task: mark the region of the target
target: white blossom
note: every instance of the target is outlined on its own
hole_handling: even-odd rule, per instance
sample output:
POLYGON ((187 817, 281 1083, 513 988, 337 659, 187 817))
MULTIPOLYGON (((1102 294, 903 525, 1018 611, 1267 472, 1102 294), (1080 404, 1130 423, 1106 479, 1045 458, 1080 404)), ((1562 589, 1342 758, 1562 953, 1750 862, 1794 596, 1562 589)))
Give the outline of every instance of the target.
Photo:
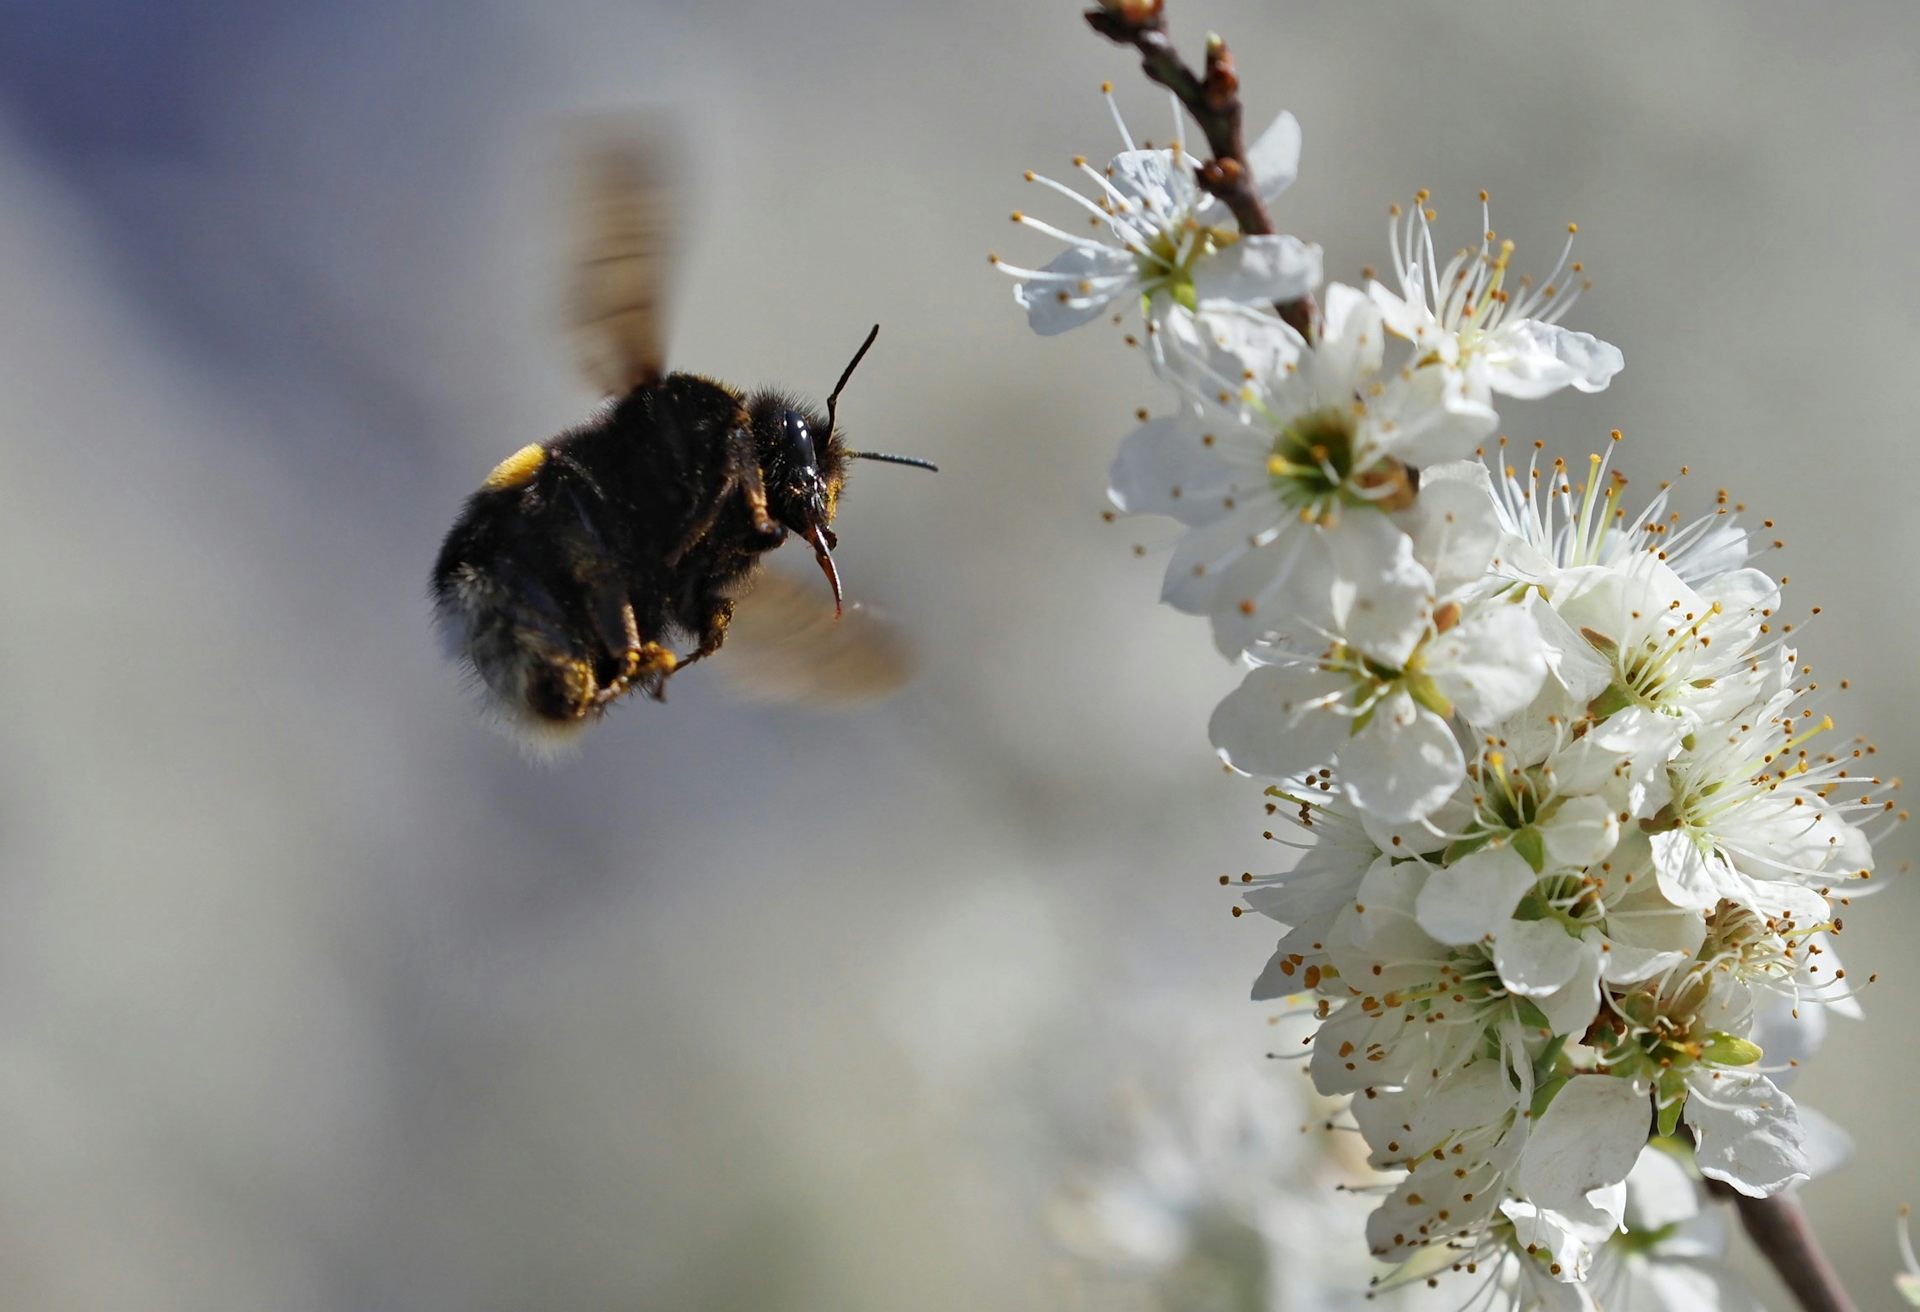
POLYGON ((1584 285, 1581 267, 1570 262, 1574 224, 1558 263, 1538 290, 1508 274, 1514 243, 1496 241, 1483 193, 1481 235, 1477 247, 1460 250, 1442 267, 1435 256, 1426 193, 1420 193, 1403 231, 1400 208, 1395 205, 1390 233, 1394 270, 1400 287, 1397 293, 1376 282, 1368 288, 1393 332, 1411 341, 1418 356, 1461 378, 1467 396, 1483 401, 1492 392, 1524 399, 1543 397, 1568 386, 1587 392, 1602 391, 1624 364, 1619 349, 1592 336, 1560 327, 1558 321, 1572 307, 1584 285))
POLYGON ((1266 778, 1289 779, 1315 768, 1338 762, 1340 783, 1355 806, 1385 823, 1417 820, 1432 813, 1453 794, 1464 776, 1465 758, 1449 720, 1457 712, 1472 721, 1494 723, 1528 704, 1547 675, 1531 615, 1524 607, 1497 603, 1468 609, 1450 603, 1426 614, 1422 628, 1377 622, 1377 614, 1355 610, 1320 656, 1257 666, 1215 712, 1209 729, 1217 750, 1234 769, 1266 778))
POLYGON ((1745 566, 1752 555, 1748 532, 1738 523, 1739 507, 1726 505, 1727 493, 1719 492, 1715 510, 1683 523, 1668 516, 1672 488, 1663 486, 1638 513, 1629 516, 1623 503, 1627 480, 1611 467, 1612 445, 1588 458, 1588 475, 1576 486, 1564 461, 1556 459, 1543 472, 1537 450, 1530 456, 1524 475, 1513 465, 1503 465, 1491 482, 1501 537, 1490 568, 1497 575, 1542 586, 1551 596, 1562 573, 1586 566, 1622 567, 1635 554, 1652 554, 1691 586, 1745 566))
MULTIPOLYGON (((1245 308, 1292 300, 1307 294, 1321 279, 1321 250, 1290 235, 1244 235, 1236 230, 1226 206, 1196 182, 1197 160, 1175 143, 1163 149, 1138 148, 1115 107, 1114 116, 1125 149, 1102 170, 1077 156, 1074 167, 1092 187, 1092 195, 1030 171, 1027 180, 1054 192, 1085 213, 1092 235, 1081 235, 1017 210, 1014 221, 1065 244, 1067 248, 1041 269, 1022 268, 994 257, 995 266, 1020 280, 1014 291, 1036 333, 1054 335, 1138 304, 1155 343, 1154 361, 1168 376, 1190 381, 1208 393, 1237 390, 1241 368, 1219 363, 1217 329, 1201 322, 1210 316, 1239 323, 1249 335, 1226 346, 1235 358, 1271 351, 1283 359, 1297 354, 1300 338, 1270 313, 1249 320, 1245 308)), ((1290 185, 1298 171, 1301 132, 1293 115, 1283 113, 1248 150, 1261 199, 1271 201, 1290 185)))
MULTIPOLYGON (((1423 529, 1435 545, 1444 538, 1418 520, 1402 527, 1392 513, 1417 503, 1409 469, 1469 454, 1495 421, 1492 410, 1468 404, 1451 410, 1439 402, 1446 381, 1435 371, 1383 371, 1384 336, 1378 311, 1356 290, 1336 284, 1328 289, 1323 334, 1316 348, 1284 370, 1245 381, 1221 404, 1148 421, 1126 437, 1112 466, 1109 495, 1124 512, 1166 514, 1189 527, 1169 560, 1162 597, 1179 610, 1209 616, 1221 651, 1236 655, 1263 638, 1325 621, 1341 602, 1408 635, 1418 629, 1420 604, 1436 590, 1433 568, 1419 560, 1406 528, 1423 529), (1244 424, 1232 407, 1237 396, 1249 412, 1244 424)), ((1491 548, 1491 534, 1482 529, 1455 546, 1491 548)), ((1443 573, 1465 572, 1455 562, 1435 559, 1443 573)))

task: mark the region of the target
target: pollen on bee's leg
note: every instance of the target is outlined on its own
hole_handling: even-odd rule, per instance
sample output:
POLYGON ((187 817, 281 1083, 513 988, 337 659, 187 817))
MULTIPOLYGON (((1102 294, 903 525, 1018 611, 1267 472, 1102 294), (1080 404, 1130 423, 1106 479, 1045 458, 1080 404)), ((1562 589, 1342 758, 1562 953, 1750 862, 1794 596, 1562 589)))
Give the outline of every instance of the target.
POLYGON ((664 701, 664 681, 685 662, 669 649, 656 642, 649 642, 625 651, 622 660, 622 674, 592 695, 592 707, 602 709, 636 687, 642 688, 656 700, 664 701))
POLYGON ((644 688, 656 701, 663 701, 666 681, 683 663, 675 653, 657 642, 648 642, 636 651, 628 653, 628 658, 633 669, 630 684, 644 688))
POLYGON ((642 679, 658 676, 663 677, 674 672, 681 662, 674 652, 657 642, 648 642, 635 651, 628 653, 628 659, 633 678, 642 679))

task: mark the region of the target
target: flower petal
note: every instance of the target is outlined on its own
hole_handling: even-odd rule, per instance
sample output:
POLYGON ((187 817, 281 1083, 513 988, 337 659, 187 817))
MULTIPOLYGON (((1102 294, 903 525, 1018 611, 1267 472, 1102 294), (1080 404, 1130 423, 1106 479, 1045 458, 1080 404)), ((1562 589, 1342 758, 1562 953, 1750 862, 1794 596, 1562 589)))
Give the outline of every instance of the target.
POLYGON ((1381 820, 1392 823, 1416 819, 1431 813, 1447 800, 1464 776, 1464 757, 1451 728, 1439 716, 1415 704, 1407 694, 1397 691, 1381 701, 1367 727, 1340 746, 1340 779, 1356 807, 1374 812, 1381 820))
POLYGON ((1261 507, 1243 507, 1232 515, 1184 533, 1171 554, 1162 586, 1161 600, 1186 614, 1206 614, 1217 596, 1220 575, 1254 548, 1250 540, 1260 532, 1266 517, 1261 507))
MULTIPOLYGON (((1569 953, 1573 963, 1573 973, 1564 985, 1550 993, 1532 999, 1544 1015, 1553 1033, 1577 1036, 1585 1032, 1599 1011, 1601 964, 1606 955, 1604 937, 1596 928, 1588 927, 1569 953)), ((1522 922, 1510 922, 1506 932, 1522 922)))
POLYGON ((1495 332, 1487 354, 1487 385, 1496 392, 1522 399, 1538 399, 1570 385, 1582 392, 1602 391, 1625 364, 1619 349, 1591 335, 1529 318, 1502 327, 1495 332))
POLYGON ((1302 136, 1300 125, 1292 113, 1283 111, 1255 141, 1247 151, 1247 163, 1251 170, 1256 187, 1263 199, 1270 201, 1294 182, 1297 177, 1301 150, 1302 136))
POLYGON ((1421 468, 1419 491, 1411 509, 1396 517, 1413 538, 1413 556, 1431 572, 1437 592, 1442 594, 1482 578, 1501 535, 1488 470, 1479 461, 1457 460, 1421 468))
POLYGON ((1327 287, 1323 312, 1323 334, 1313 353, 1303 361, 1303 369, 1311 369, 1316 385, 1325 397, 1351 395, 1357 381, 1370 376, 1379 369, 1384 349, 1384 328, 1380 311, 1360 291, 1344 284, 1334 283, 1327 287))
POLYGON ((1319 529, 1317 535, 1324 548, 1325 570, 1312 576, 1318 597, 1301 595, 1299 605, 1314 610, 1329 602, 1332 621, 1349 645, 1390 668, 1402 668, 1428 629, 1433 591, 1432 575, 1413 558, 1412 542, 1387 515, 1363 507, 1342 514, 1331 527, 1319 529))
POLYGON ((1568 797, 1549 820, 1539 825, 1549 867, 1555 869, 1581 869, 1599 863, 1614 849, 1619 837, 1619 819, 1615 808, 1604 798, 1596 796, 1568 797))
POLYGON ((1211 257, 1198 262, 1193 269, 1194 290, 1200 301, 1269 302, 1297 299, 1319 283, 1322 275, 1322 255, 1320 247, 1287 235, 1256 235, 1244 237, 1211 257))
POLYGON ((1237 446, 1228 445, 1245 432, 1226 422, 1208 424, 1195 417, 1184 415, 1149 419, 1123 438, 1109 472, 1110 498, 1123 512, 1167 515, 1191 526, 1211 523, 1230 513, 1226 502, 1242 492, 1258 461, 1257 450, 1249 457, 1243 448, 1248 437, 1237 446))
POLYGON ((1170 149, 1142 149, 1122 152, 1110 161, 1106 174, 1112 186, 1124 197, 1132 208, 1128 213, 1137 223, 1144 213, 1150 220, 1167 221, 1196 197, 1197 187, 1182 161, 1177 164, 1170 149))
POLYGON ((1523 607, 1500 602, 1476 611, 1428 644, 1426 666, 1441 691, 1469 721, 1480 726, 1495 723, 1523 709, 1532 700, 1548 673, 1533 616, 1523 607))
POLYGON ((1764 1076, 1700 1069, 1693 1073, 1684 1118, 1696 1137, 1696 1163, 1705 1176, 1723 1181, 1749 1197, 1766 1197, 1810 1175, 1803 1133, 1793 1101, 1764 1076))
POLYGON ((1511 992, 1530 997, 1544 997, 1562 988, 1579 972, 1579 941, 1570 936, 1558 921, 1551 920, 1513 921, 1501 928, 1496 941, 1495 962, 1501 978, 1511 992))
POLYGON ((1629 1197, 1627 1217, 1630 1228, 1652 1231, 1671 1226, 1675 1227, 1701 1214, 1701 1198, 1684 1166, 1670 1153, 1649 1145, 1639 1156, 1627 1178, 1629 1197))
POLYGON ((1550 672, 1572 700, 1583 707, 1604 690, 1613 679, 1613 668, 1595 649, 1592 643, 1576 632, 1554 608, 1536 593, 1530 596, 1528 604, 1540 633, 1550 672))
POLYGON ((1019 283, 1014 290, 1015 300, 1028 311, 1030 328, 1042 335, 1057 335, 1099 317, 1116 297, 1135 288, 1135 258, 1125 251, 1102 246, 1074 246, 1060 253, 1038 276, 1019 283))
POLYGON ((1232 660, 1260 642, 1274 636, 1321 630, 1329 621, 1324 585, 1316 588, 1313 582, 1324 576, 1308 564, 1322 555, 1314 530, 1301 528, 1282 532, 1274 542, 1248 551, 1243 557, 1215 575, 1212 601, 1206 608, 1218 651, 1232 660))
POLYGON ((1615 984, 1635 983, 1684 964, 1691 959, 1691 953, 1677 950, 1659 950, 1624 943, 1616 939, 1610 939, 1603 963, 1603 976, 1608 983, 1615 984))
POLYGON ((1437 318, 1426 303, 1421 266, 1417 263, 1409 268, 1408 286, 1418 293, 1413 297, 1404 296, 1375 281, 1370 281, 1366 290, 1369 298, 1382 315, 1385 326, 1396 335, 1415 343, 1417 356, 1430 350, 1436 352, 1444 364, 1453 365, 1458 359, 1458 338, 1440 326, 1437 318))
POLYGON ((1302 337, 1268 308, 1219 299, 1203 300, 1193 312, 1163 296, 1156 296, 1148 329, 1148 351, 1154 370, 1184 394, 1190 402, 1208 411, 1217 407, 1245 421, 1252 412, 1257 391, 1247 381, 1285 377, 1307 347, 1302 337))
POLYGON ((1235 771, 1268 778, 1287 778, 1329 762, 1344 733, 1346 718, 1326 708, 1350 686, 1345 679, 1310 666, 1261 666, 1250 671, 1240 687, 1226 697, 1214 711, 1209 728, 1211 740, 1221 756, 1235 771))
POLYGON ((1517 1173, 1519 1187, 1535 1205, 1560 1211, 1584 1209, 1589 1191, 1626 1181, 1647 1142, 1652 1115, 1650 1098, 1630 1080, 1607 1075, 1580 1075, 1563 1085, 1541 1116, 1536 1119, 1517 1173))
POLYGON ((1488 846, 1458 858, 1451 865, 1433 870, 1416 906, 1420 927, 1439 942, 1458 945, 1473 943, 1505 927, 1521 898, 1531 889, 1537 877, 1530 865, 1507 844, 1488 846))
POLYGON ((1689 909, 1710 910, 1725 896, 1739 891, 1734 884, 1731 873, 1718 858, 1705 855, 1690 834, 1677 830, 1653 835, 1650 841, 1657 880, 1661 891, 1672 904, 1689 909))
POLYGON ((1416 465, 1464 459, 1472 455, 1499 421, 1494 409, 1468 395, 1457 375, 1442 368, 1422 368, 1396 379, 1373 407, 1375 422, 1372 427, 1379 449, 1416 465))

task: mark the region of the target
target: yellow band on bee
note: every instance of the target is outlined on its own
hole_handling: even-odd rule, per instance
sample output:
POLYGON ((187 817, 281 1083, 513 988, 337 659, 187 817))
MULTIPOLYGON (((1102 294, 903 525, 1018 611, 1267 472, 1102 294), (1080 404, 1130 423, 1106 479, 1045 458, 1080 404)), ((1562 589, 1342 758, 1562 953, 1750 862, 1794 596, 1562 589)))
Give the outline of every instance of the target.
POLYGON ((546 459, 546 450, 541 444, 535 443, 523 447, 499 463, 488 475, 483 485, 486 490, 508 490, 522 486, 531 480, 546 459))

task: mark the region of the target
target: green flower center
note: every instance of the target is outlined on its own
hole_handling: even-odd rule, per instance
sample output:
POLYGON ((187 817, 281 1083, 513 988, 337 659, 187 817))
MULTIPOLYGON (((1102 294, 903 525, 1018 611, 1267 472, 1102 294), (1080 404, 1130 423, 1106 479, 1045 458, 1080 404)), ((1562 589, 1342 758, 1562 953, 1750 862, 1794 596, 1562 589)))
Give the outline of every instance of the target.
POLYGON ((1443 856, 1449 862, 1480 849, 1497 840, 1507 840, 1538 874, 1545 871, 1547 855, 1541 826, 1552 820, 1566 801, 1555 793, 1551 783, 1529 770, 1506 771, 1500 753, 1489 753, 1477 777, 1481 787, 1475 819, 1468 832, 1448 845, 1443 856))
POLYGON ((1240 235, 1232 230, 1201 226, 1190 221, 1178 229, 1158 228, 1149 239, 1146 250, 1136 255, 1144 302, 1148 310, 1153 296, 1161 291, 1190 311, 1197 311, 1198 303, 1193 274, 1195 265, 1238 241, 1240 235))
POLYGON ((1379 701, 1396 691, 1404 691, 1417 703, 1445 719, 1453 714, 1452 704, 1425 670, 1426 648, 1433 635, 1430 631, 1408 656, 1403 667, 1397 669, 1344 644, 1335 644, 1322 668, 1332 671, 1343 671, 1352 681, 1356 690, 1354 703, 1366 707, 1352 722, 1349 732, 1357 734, 1369 725, 1379 701))
POLYGON ((1320 514, 1342 499, 1354 472, 1355 417, 1341 408, 1329 407, 1297 416, 1276 434, 1268 461, 1268 474, 1283 503, 1305 513, 1320 514))
POLYGON ((1578 938, 1586 927, 1604 923, 1606 909, 1597 887, 1583 875, 1570 873, 1549 876, 1538 881, 1522 899, 1514 912, 1514 919, 1526 921, 1554 920, 1571 936, 1578 938))

